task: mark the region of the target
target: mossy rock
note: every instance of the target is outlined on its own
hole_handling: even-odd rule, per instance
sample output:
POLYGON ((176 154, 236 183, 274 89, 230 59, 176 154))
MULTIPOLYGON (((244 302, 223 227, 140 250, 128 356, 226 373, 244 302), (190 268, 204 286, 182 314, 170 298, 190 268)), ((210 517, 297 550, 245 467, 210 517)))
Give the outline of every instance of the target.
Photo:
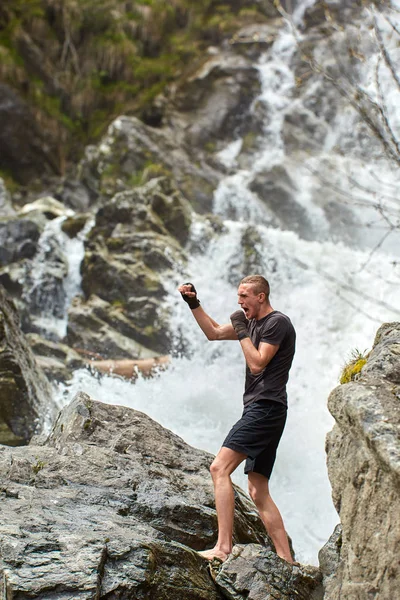
POLYGON ((67 234, 70 239, 75 238, 80 232, 84 227, 88 219, 88 215, 79 215, 67 218, 62 224, 61 228, 63 232, 67 234))
POLYGON ((340 379, 340 384, 345 384, 357 380, 360 376, 362 369, 367 362, 367 357, 360 357, 353 360, 346 365, 343 370, 340 379))

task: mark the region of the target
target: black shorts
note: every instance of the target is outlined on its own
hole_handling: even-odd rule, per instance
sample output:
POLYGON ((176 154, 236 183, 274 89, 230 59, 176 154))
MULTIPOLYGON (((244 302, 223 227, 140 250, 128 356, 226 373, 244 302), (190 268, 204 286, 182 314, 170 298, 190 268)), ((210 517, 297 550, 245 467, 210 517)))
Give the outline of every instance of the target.
POLYGON ((260 400, 253 402, 244 409, 241 419, 234 425, 224 441, 222 446, 247 455, 244 470, 245 474, 252 472, 260 473, 269 479, 275 461, 277 448, 284 429, 287 413, 287 407, 279 402, 264 400, 260 400))

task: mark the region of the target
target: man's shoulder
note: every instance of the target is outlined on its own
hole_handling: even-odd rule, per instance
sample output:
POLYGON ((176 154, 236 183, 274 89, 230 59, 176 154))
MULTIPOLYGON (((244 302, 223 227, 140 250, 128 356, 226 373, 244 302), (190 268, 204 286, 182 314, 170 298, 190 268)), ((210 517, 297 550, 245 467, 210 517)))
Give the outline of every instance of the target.
POLYGON ((278 310, 275 310, 271 313, 270 313, 262 324, 262 329, 267 330, 271 328, 277 328, 275 327, 284 328, 288 333, 295 332, 294 327, 289 316, 285 314, 278 310))

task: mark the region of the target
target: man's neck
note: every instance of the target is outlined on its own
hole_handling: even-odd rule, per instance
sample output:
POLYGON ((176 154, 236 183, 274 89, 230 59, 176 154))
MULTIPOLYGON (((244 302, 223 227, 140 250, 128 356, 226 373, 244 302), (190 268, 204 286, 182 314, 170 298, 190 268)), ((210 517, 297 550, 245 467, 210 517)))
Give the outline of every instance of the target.
POLYGON ((256 318, 257 321, 262 319, 275 310, 273 308, 271 305, 268 305, 264 307, 263 306, 256 318))

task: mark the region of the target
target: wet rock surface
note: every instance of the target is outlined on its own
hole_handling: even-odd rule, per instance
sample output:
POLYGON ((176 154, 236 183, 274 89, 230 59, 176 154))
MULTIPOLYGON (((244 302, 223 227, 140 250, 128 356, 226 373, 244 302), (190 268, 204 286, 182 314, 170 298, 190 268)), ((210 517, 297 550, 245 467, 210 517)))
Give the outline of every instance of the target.
POLYGON ((245 597, 249 600, 271 600, 279 598, 279 600, 290 600, 294 598, 301 600, 322 600, 323 594, 321 573, 318 568, 304 565, 291 565, 281 559, 271 550, 256 544, 236 545, 227 560, 220 569, 216 577, 216 582, 223 592, 224 596, 230 600, 241 600, 245 597))
POLYGON ((37 250, 37 245, 41 232, 39 226, 33 221, 28 218, 14 218, 10 217, 0 222, 0 267, 2 267, 25 258, 32 258, 35 254, 37 250))
POLYGON ((82 267, 82 286, 86 299, 76 301, 70 309, 67 339, 70 344, 99 353, 106 358, 144 358, 153 352, 164 354, 169 350, 169 329, 167 315, 163 313, 161 305, 166 293, 163 281, 178 263, 184 264, 186 256, 181 245, 187 240, 191 221, 191 212, 189 204, 167 176, 151 180, 143 186, 116 195, 98 210, 95 224, 86 243, 85 255, 82 267))
POLYGON ((12 302, 7 296, 4 290, 0 285, 0 422, 2 426, 2 437, 0 444, 3 440, 7 443, 26 443, 36 433, 41 431, 45 423, 53 418, 57 412, 57 408, 51 397, 51 391, 47 380, 44 374, 37 364, 27 341, 21 331, 19 325, 19 317, 15 307, 12 302), (7 441, 14 437, 14 442, 7 441))
MULTIPOLYGON (((157 598, 185 600, 222 599, 221 588, 215 586, 206 569, 207 563, 194 552, 215 543, 216 520, 211 479, 207 470, 213 456, 192 447, 142 413, 125 407, 101 404, 82 393, 62 411, 45 443, 14 449, 0 446, 0 515, 0 569, 3 595, 19 598, 69 598, 84 599, 118 597, 157 598)), ((249 499, 236 487, 235 542, 260 544, 260 548, 272 550, 263 527, 249 499)))
POLYGON ((65 344, 48 340, 35 333, 28 333, 26 337, 33 352, 37 363, 50 381, 66 381, 70 379, 75 369, 83 368, 88 364, 89 359, 82 356, 65 344))
POLYGON ((328 471, 335 505, 340 517, 342 528, 342 541, 340 547, 340 558, 336 572, 327 585, 327 600, 334 600, 345 597, 349 600, 374 597, 392 599, 398 594, 400 535, 400 386, 400 323, 392 323, 383 325, 377 333, 376 343, 358 380, 336 388, 330 396, 328 406, 337 423, 327 438, 328 471))
POLYGON ((11 201, 11 197, 6 187, 4 180, 0 177, 0 218, 15 215, 15 211, 12 205, 11 201))

